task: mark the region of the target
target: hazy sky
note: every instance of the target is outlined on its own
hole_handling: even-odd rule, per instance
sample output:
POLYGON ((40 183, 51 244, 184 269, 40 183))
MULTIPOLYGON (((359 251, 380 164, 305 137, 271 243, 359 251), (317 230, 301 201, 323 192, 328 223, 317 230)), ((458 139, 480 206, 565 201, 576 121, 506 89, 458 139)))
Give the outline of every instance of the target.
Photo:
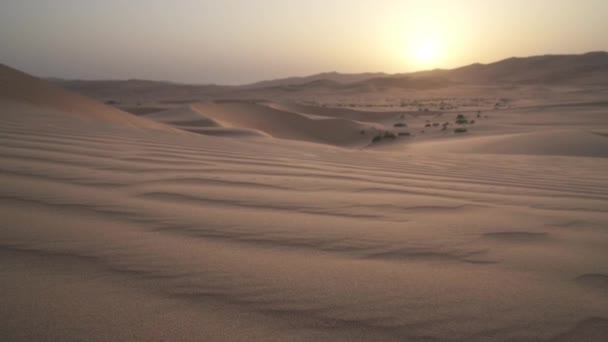
POLYGON ((373 71, 404 72, 440 67, 447 68, 478 62, 490 62, 509 57, 553 53, 578 53, 596 50, 608 50, 608 0, 272 0, 0 0, 0 62, 36 75, 91 79, 115 79, 136 78, 171 80, 185 82, 231 84, 328 71, 355 72, 373 71))

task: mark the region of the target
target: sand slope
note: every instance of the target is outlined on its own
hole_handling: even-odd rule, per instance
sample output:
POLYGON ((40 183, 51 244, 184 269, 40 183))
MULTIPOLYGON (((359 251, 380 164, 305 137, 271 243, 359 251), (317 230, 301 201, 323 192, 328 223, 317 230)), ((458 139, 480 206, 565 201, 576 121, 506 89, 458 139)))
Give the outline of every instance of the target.
POLYGON ((265 133, 273 137, 293 140, 297 140, 349 147, 367 146, 371 140, 371 136, 361 134, 361 130, 370 130, 374 125, 357 122, 352 120, 337 118, 328 118, 324 120, 316 120, 304 115, 295 112, 273 108, 262 104, 246 103, 200 103, 193 105, 194 109, 224 127, 257 130, 265 133))
POLYGON ((477 137, 470 137, 453 141, 433 141, 413 147, 417 149, 425 149, 429 152, 448 152, 471 153, 502 154, 541 155, 570 156, 597 157, 608 157, 608 137, 601 133, 583 130, 554 129, 549 131, 505 134, 477 137))
MULTIPOLYGON (((0 64, 0 101, 21 104, 53 110, 74 115, 84 119, 91 119, 124 126, 169 130, 174 130, 167 126, 143 119, 77 94, 66 91, 37 78, 0 64)), ((0 110, 5 111, 8 109, 5 104, 0 110)))
POLYGON ((269 135, 259 130, 243 128, 234 128, 222 127, 222 125, 214 120, 209 118, 202 113, 196 106, 190 105, 156 112, 148 113, 141 115, 147 119, 156 121, 165 124, 170 125, 182 130, 199 134, 232 137, 266 137, 269 135))
POLYGON ((341 108, 332 108, 299 104, 295 103, 268 103, 267 106, 280 110, 293 112, 314 117, 331 118, 338 118, 364 122, 370 122, 374 123, 390 121, 393 122, 399 118, 403 112, 385 112, 363 111, 341 108))
MULTIPOLYGON (((55 114, 3 112, 0 128, 0 304, 0 336, 7 340, 403 341, 528 341, 532 340, 601 341, 608 333, 607 261, 608 255, 608 158, 506 154, 387 152, 352 150, 280 139, 236 139, 127 128, 55 114)), ((217 124, 245 126, 314 142, 332 138, 326 131, 316 132, 318 121, 265 107, 240 104, 194 106, 217 124)), ((333 120, 338 128, 355 124, 351 121, 333 120)), ((347 135, 334 141, 350 141, 347 135)))

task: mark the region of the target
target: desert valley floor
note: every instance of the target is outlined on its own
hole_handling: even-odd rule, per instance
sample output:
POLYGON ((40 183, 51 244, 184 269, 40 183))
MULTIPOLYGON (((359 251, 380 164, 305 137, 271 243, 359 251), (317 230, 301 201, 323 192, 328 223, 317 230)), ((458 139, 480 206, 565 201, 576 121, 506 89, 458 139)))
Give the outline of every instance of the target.
POLYGON ((0 336, 7 341, 51 340, 72 341, 92 340, 311 341, 602 341, 608 336, 608 105, 605 90, 578 101, 575 92, 513 103, 500 109, 401 112, 397 109, 379 111, 307 105, 293 101, 207 101, 130 114, 2 66, 0 100, 0 336), (466 116, 468 132, 454 133, 457 113, 466 116), (390 130, 396 137, 383 135, 390 130))

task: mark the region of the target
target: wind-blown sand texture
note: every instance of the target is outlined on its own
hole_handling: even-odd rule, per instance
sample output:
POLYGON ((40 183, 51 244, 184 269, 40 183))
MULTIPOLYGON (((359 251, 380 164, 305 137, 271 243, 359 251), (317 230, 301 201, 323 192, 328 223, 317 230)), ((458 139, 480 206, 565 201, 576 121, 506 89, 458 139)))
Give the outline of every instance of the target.
MULTIPOLYGON (((549 112, 532 109, 493 114, 468 135, 444 137, 441 132, 376 149, 364 148, 371 137, 357 131, 396 120, 391 113, 379 120, 345 110, 326 120, 332 110, 284 104, 204 103, 136 117, 4 69, 0 98, 0 334, 2 340, 59 340, 394 341, 604 341, 608 333, 608 160, 606 156, 608 113, 606 107, 571 107, 549 112), (196 129, 214 129, 224 136, 202 133, 196 129), (18 92, 11 84, 33 82, 18 92)), ((424 125, 426 118, 408 114, 406 121, 411 125, 424 125)))

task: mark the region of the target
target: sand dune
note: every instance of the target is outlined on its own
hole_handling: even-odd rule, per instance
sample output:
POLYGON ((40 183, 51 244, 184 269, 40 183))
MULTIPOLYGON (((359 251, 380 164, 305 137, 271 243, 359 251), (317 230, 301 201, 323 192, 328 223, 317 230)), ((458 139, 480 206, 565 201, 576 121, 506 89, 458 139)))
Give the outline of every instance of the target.
POLYGON ((153 112, 145 114, 146 118, 165 123, 178 126, 191 127, 189 126, 204 127, 220 127, 220 124, 213 120, 205 116, 201 113, 193 106, 186 106, 184 107, 179 107, 174 109, 170 109, 162 111, 153 112))
POLYGON ((262 104, 246 103, 196 103, 192 108, 224 127, 261 131, 273 137, 294 140, 298 140, 349 147, 365 146, 370 143, 371 137, 360 133, 363 130, 371 130, 373 125, 356 122, 352 120, 337 118, 328 118, 324 120, 316 120, 304 115, 294 112, 277 109, 262 104))
POLYGON ((267 103, 266 105, 272 108, 285 111, 288 111, 310 116, 313 118, 336 118, 352 120, 356 121, 377 123, 380 122, 389 122, 393 123, 398 120, 403 112, 388 112, 364 111, 341 108, 332 108, 299 104, 297 103, 267 103))
POLYGON ((555 129, 549 131, 526 133, 504 134, 476 137, 471 137, 454 141, 429 142, 428 144, 419 146, 418 148, 427 148, 434 151, 498 154, 519 154, 542 155, 569 156, 592 157, 608 157, 608 138, 592 131, 555 129))
MULTIPOLYGON (((221 139, 211 136, 133 129, 50 115, 3 112, 0 128, 0 205, 1 307, 0 335, 9 340, 53 339, 68 340, 292 340, 312 341, 428 340, 480 341, 597 339, 608 332, 605 288, 608 211, 608 159, 584 158, 488 154, 414 153, 359 151, 279 139, 221 139)), ((203 104, 175 112, 175 122, 188 122, 193 112, 206 114, 208 126, 246 125, 277 134, 298 134, 303 140, 326 141, 315 120, 253 104, 203 104)), ((354 127, 352 121, 330 120, 341 128, 354 127)), ((165 121, 166 113, 155 116, 165 121)))
MULTIPOLYGON (((84 119, 91 119, 126 126, 169 130, 173 130, 169 127, 147 120, 135 117, 135 116, 74 93, 69 92, 34 77, 0 64, 0 101, 21 105, 25 104, 29 106, 40 107, 57 111, 74 115, 84 119)), ((7 105, 3 106, 3 111, 7 110, 7 105)))
POLYGON ((223 127, 216 121, 207 117, 194 105, 188 105, 188 106, 143 114, 145 118, 176 127, 181 130, 199 134, 234 137, 253 137, 258 136, 265 137, 270 136, 262 131, 245 128, 233 128, 223 127))
MULTIPOLYGON (((444 93, 450 95, 465 91, 472 85, 497 86, 496 90, 509 93, 507 97, 523 95, 516 88, 530 86, 549 87, 584 88, 578 97, 590 95, 589 89, 608 86, 608 52, 592 52, 578 55, 552 55, 511 58, 487 64, 476 64, 449 70, 433 70, 402 74, 365 73, 357 74, 324 73, 305 77, 296 77, 258 82, 254 84, 239 86, 189 85, 164 82, 134 80, 116 81, 78 81, 52 80, 56 83, 67 88, 101 100, 124 100, 133 104, 142 101, 166 101, 176 103, 192 103, 222 98, 233 99, 258 99, 275 100, 280 97, 317 101, 321 99, 329 102, 338 95, 350 102, 358 102, 363 98, 378 97, 377 102, 382 103, 388 96, 400 99, 410 99, 417 96, 428 98, 444 93), (507 92, 510 87, 514 92, 507 92)), ((605 93, 598 95, 600 100, 605 100, 605 93)), ((481 94, 476 92, 468 95, 475 97, 481 94)), ((506 97, 501 94, 496 94, 495 98, 506 97)), ((523 96, 528 95, 531 90, 527 89, 523 96)))
POLYGON ((461 135, 429 124, 437 120, 454 122, 457 112, 402 113, 416 135, 381 149, 366 148, 374 127, 388 127, 400 114, 315 107, 282 101, 202 103, 134 116, 57 89, 8 69, 2 69, 2 80, 15 81, 15 88, 3 82, 0 112, 0 308, 0 336, 5 340, 29 340, 393 341, 603 341, 608 334, 607 260, 608 256, 608 168, 605 106, 531 107, 490 112, 461 135))

